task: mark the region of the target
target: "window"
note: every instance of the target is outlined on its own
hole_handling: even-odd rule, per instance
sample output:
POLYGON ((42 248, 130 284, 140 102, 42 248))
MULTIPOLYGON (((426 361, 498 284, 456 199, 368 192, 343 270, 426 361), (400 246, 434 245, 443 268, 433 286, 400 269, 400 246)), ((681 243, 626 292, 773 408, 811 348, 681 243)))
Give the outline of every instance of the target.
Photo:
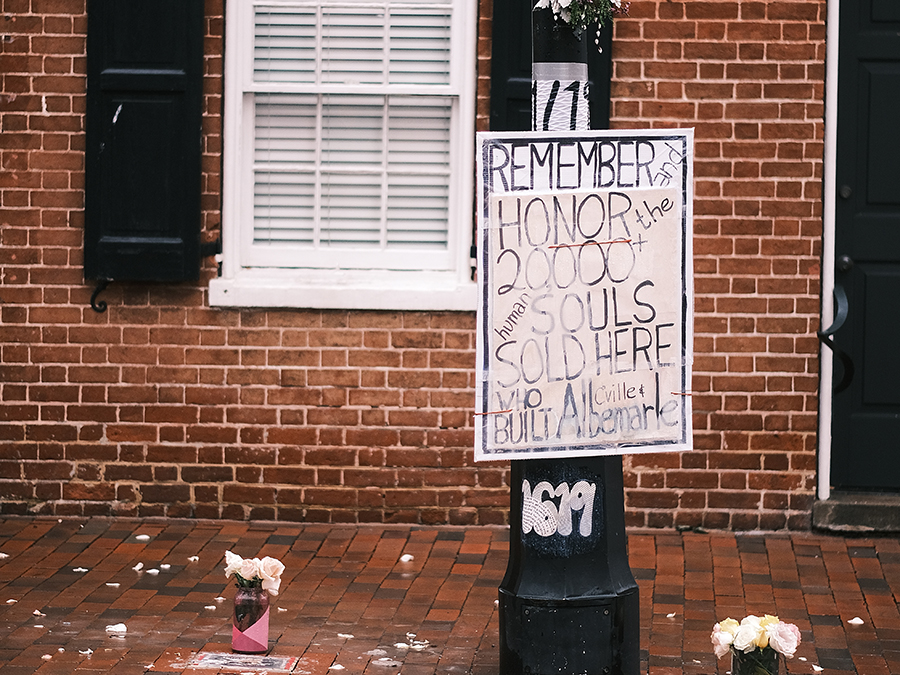
POLYGON ((212 305, 390 309, 475 309, 475 285, 470 279, 469 248, 471 240, 475 77, 475 9, 473 0, 326 0, 322 2, 256 2, 238 0, 227 3, 222 276, 210 284, 212 305))

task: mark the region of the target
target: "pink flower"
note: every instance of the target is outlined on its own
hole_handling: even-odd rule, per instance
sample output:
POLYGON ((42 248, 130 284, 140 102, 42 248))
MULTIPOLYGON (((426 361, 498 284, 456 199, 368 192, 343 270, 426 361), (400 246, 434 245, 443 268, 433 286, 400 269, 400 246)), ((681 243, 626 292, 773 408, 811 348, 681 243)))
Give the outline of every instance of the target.
POLYGON ((243 559, 240 568, 236 571, 242 578, 249 581, 258 576, 258 570, 259 560, 255 558, 251 559, 243 559))
POLYGON ((789 658, 793 657, 796 650, 801 640, 800 632, 796 625, 779 621, 778 623, 768 626, 766 630, 768 637, 768 641, 769 645, 778 652, 789 658))
POLYGON ((278 560, 268 556, 259 561, 258 570, 259 575, 262 579, 262 586, 269 594, 274 596, 278 594, 281 581, 281 575, 286 567, 278 560))
POLYGON ((285 565, 275 558, 267 556, 261 559, 257 558, 245 559, 227 550, 225 556, 226 560, 225 574, 227 579, 235 575, 239 586, 246 587, 261 587, 271 595, 278 595, 281 581, 281 576, 285 569, 285 565))
POLYGON ((225 556, 226 561, 225 574, 226 578, 230 578, 234 573, 239 572, 243 559, 230 551, 226 551, 225 556))

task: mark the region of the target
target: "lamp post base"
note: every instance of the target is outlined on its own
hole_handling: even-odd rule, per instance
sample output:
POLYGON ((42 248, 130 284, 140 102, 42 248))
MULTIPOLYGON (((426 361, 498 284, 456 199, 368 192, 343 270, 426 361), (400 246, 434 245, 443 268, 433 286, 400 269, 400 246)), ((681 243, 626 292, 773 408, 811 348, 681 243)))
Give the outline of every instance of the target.
POLYGON ((621 456, 556 459, 518 460, 511 463, 510 557, 506 574, 499 590, 500 675, 638 675, 640 668, 639 590, 628 564, 625 528, 621 456))
POLYGON ((552 601, 515 597, 500 590, 500 673, 506 675, 630 675, 639 671, 637 644, 630 648, 625 634, 630 633, 637 640, 637 628, 626 627, 630 617, 637 618, 639 610, 639 596, 636 587, 616 596, 599 596, 585 599, 552 601))

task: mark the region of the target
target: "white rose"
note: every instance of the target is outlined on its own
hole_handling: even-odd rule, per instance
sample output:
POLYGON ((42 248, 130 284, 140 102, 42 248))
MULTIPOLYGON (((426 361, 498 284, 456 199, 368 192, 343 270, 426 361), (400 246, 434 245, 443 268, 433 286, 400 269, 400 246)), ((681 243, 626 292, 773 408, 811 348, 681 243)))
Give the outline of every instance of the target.
POLYGON ((715 624, 711 637, 716 657, 721 658, 729 652, 734 639, 735 634, 739 626, 737 622, 732 619, 728 619, 725 621, 715 624))
POLYGON ((734 648, 747 653, 759 646, 759 638, 763 635, 764 631, 761 625, 761 619, 753 614, 743 619, 733 641, 734 648))
POLYGON ((235 572, 239 572, 241 566, 243 562, 243 559, 230 551, 226 551, 225 556, 226 561, 225 574, 226 578, 231 577, 235 572))
POLYGON ((258 569, 259 575, 262 579, 262 587, 273 596, 278 595, 281 581, 281 576, 284 571, 285 567, 279 560, 267 556, 261 560, 258 569))
POLYGON ((789 658, 793 657, 796 650, 801 640, 799 629, 793 624, 782 622, 777 622, 779 623, 768 626, 766 630, 768 637, 769 645, 778 652, 789 658))
POLYGON ((240 567, 237 572, 242 578, 249 581, 258 576, 259 564, 259 560, 255 558, 253 559, 244 559, 240 567))

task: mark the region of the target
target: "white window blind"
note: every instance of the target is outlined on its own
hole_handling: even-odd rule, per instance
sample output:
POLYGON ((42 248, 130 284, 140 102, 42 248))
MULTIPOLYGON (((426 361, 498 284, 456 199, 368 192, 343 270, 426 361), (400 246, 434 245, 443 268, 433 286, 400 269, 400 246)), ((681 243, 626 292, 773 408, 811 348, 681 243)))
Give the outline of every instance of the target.
POLYGON ((450 156, 449 128, 452 102, 446 98, 327 94, 316 100, 309 96, 259 94, 255 103, 254 205, 254 244, 294 244, 312 247, 446 249, 449 212, 450 156))
POLYGON ((453 276, 453 287, 462 282, 471 230, 471 150, 474 143, 474 0, 417 0, 413 2, 342 0, 314 2, 229 2, 228 50, 226 68, 225 188, 234 191, 223 206, 226 249, 223 276, 234 281, 213 283, 212 291, 249 277, 258 282, 268 270, 297 270, 429 272, 453 276))

